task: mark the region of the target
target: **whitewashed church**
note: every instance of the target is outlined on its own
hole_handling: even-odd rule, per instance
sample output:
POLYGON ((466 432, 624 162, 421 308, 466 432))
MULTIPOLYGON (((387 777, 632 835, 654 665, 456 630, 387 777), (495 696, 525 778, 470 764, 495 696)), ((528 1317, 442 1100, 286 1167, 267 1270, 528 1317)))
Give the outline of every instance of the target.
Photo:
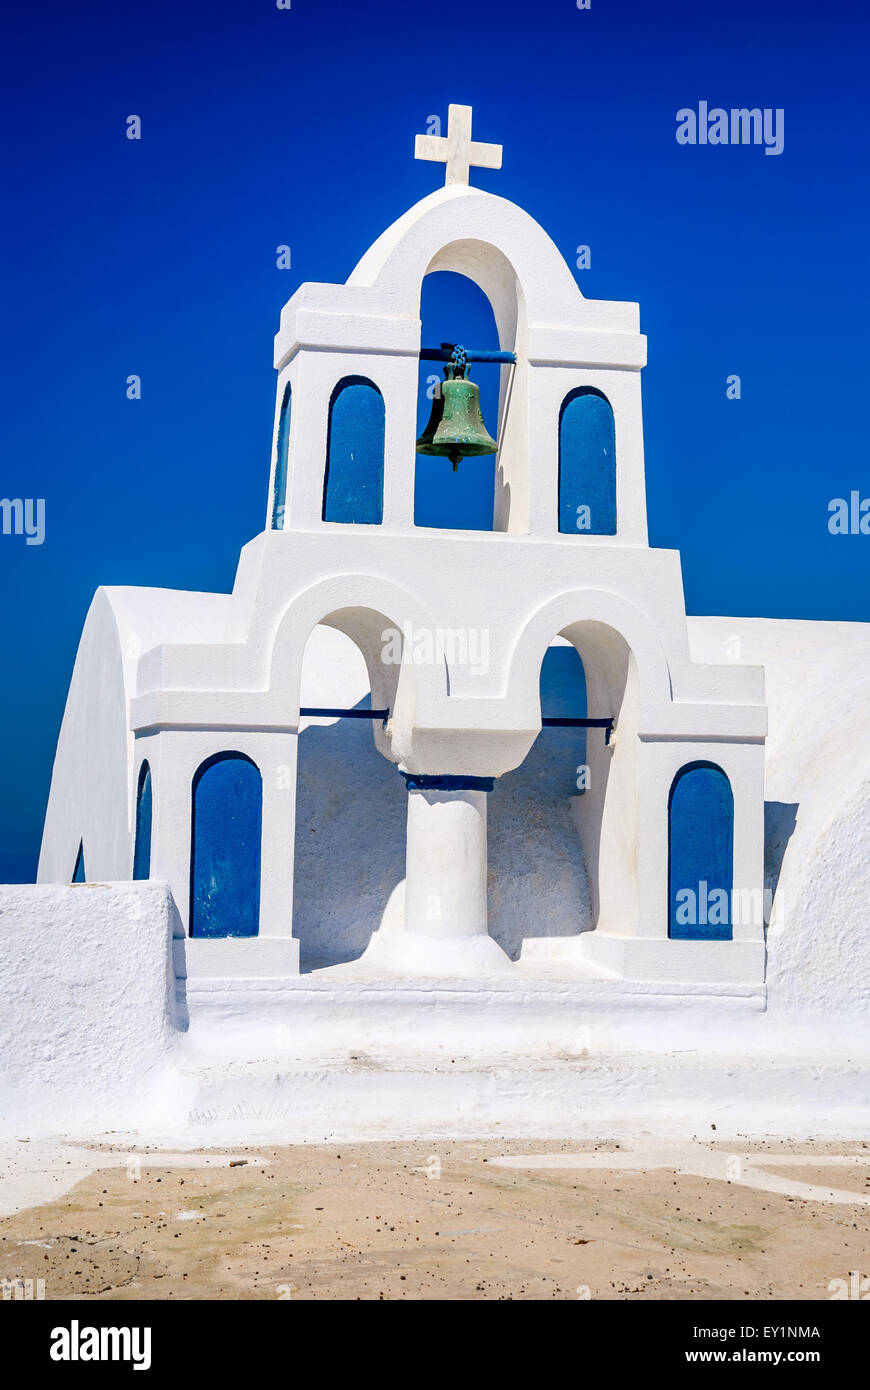
POLYGON ((276 409, 265 528, 242 549, 232 594, 107 587, 96 592, 83 632, 57 749, 39 867, 40 884, 157 879, 172 890, 178 975, 202 981, 290 982, 301 973, 346 980, 504 977, 501 987, 536 977, 667 984, 676 994, 764 988, 764 822, 765 692, 762 666, 691 658, 679 553, 648 546, 640 375, 647 354, 636 303, 586 300, 556 245, 522 207, 468 185, 470 166, 501 167, 501 147, 472 141, 470 107, 451 106, 447 137, 418 136, 417 157, 446 163, 447 181, 386 229, 342 284, 303 284, 284 307, 275 343, 276 409), (415 471, 425 448, 474 469, 490 435, 477 429, 475 383, 485 370, 500 376, 491 531, 463 531, 414 525, 415 471), (438 345, 421 341, 421 285, 436 270, 469 276, 490 300, 499 342, 438 345), (420 352, 445 366, 428 435, 417 441, 420 352))

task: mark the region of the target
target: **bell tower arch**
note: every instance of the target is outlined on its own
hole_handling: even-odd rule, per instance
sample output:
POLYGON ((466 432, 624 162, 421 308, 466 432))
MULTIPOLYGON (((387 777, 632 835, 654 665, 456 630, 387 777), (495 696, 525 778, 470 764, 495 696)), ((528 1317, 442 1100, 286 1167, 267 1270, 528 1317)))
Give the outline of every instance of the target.
MULTIPOLYGON (((325 462, 329 404, 338 381, 351 375, 369 378, 384 400, 384 528, 387 533, 414 530, 417 381, 421 347, 439 346, 421 343, 421 290, 426 275, 447 270, 471 279, 490 300, 499 343, 464 345, 515 353, 516 363, 501 365, 496 433, 498 441, 493 529, 503 533, 549 537, 558 535, 560 410, 571 393, 587 389, 604 396, 613 410, 617 466, 614 533, 595 536, 596 544, 647 545, 640 383, 646 352, 637 304, 585 299, 559 250, 533 217, 511 202, 467 185, 469 164, 500 168, 501 149, 471 141, 470 110, 453 107, 447 139, 422 138, 417 157, 446 162, 446 186, 421 200, 376 239, 343 285, 303 284, 283 308, 274 361, 279 373, 275 468, 281 456, 277 444, 281 402, 289 382, 294 402, 293 435, 288 465, 284 530, 309 529, 332 524, 322 516, 317 467, 325 462)), ((592 538, 576 533, 570 539, 580 546, 592 538)))

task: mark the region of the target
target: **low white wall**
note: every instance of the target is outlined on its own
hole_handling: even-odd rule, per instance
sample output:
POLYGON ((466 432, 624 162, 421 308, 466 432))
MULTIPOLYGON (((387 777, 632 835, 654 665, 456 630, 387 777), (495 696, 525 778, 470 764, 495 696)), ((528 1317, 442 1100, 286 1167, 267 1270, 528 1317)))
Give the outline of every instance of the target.
POLYGON ((867 922, 870 897, 870 624, 792 620, 694 617, 688 620, 693 658, 715 663, 728 659, 764 665, 770 721, 765 774, 765 849, 767 886, 774 899, 767 936, 768 1010, 801 1017, 808 1031, 854 1017, 856 1042, 866 1040, 870 1016, 870 929, 867 922))
MULTIPOLYGON (((557 983, 523 970, 483 989, 449 982, 410 989, 406 983, 308 975, 275 988, 269 980, 249 980, 247 988, 230 992, 222 980, 182 983, 192 1019, 188 1034, 176 1030, 171 947, 178 919, 166 885, 153 883, 0 886, 0 1136, 137 1134, 158 1142, 210 1144, 355 1137, 507 1133, 553 1135, 632 1131, 698 1132, 712 1122, 725 1134, 866 1133, 868 1031, 835 1009, 814 1017, 790 998, 765 1014, 746 998, 705 999, 606 980, 557 983)), ((848 961, 842 957, 827 990, 847 997, 848 961)))
POLYGON ((174 909, 167 887, 159 883, 130 883, 63 885, 1 885, 0 890, 0 1104, 4 1130, 23 1138, 35 1133, 117 1129, 142 1120, 152 1102, 159 1105, 174 1033, 174 976, 170 959, 174 909))

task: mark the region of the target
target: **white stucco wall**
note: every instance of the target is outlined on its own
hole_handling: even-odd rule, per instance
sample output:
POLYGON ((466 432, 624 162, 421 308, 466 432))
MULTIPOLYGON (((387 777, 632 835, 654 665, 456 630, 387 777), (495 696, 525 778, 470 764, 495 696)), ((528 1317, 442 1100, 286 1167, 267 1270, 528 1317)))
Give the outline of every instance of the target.
MULTIPOLYGON (((860 1122, 870 1031, 870 933, 865 916, 870 894, 870 625, 700 618, 688 621, 693 656, 705 660, 743 659, 766 666, 771 712, 767 788, 767 873, 778 889, 767 944, 767 1004, 627 989, 617 980, 571 983, 560 964, 521 966, 494 988, 355 979, 339 972, 302 976, 288 992, 181 984, 193 1011, 185 1042, 174 1028, 168 961, 175 914, 161 884, 0 888, 0 1109, 5 1133, 92 1132, 129 1127, 220 1140, 230 1122, 249 1132, 310 1138, 351 1123, 363 1134, 457 1129, 461 1095, 468 1090, 467 1126, 550 1132, 556 1111, 530 1102, 541 1083, 540 1059, 570 1052, 565 1039, 589 1037, 594 1056, 564 1062, 576 1091, 563 1123, 623 1125, 668 1126, 683 1103, 688 1123, 714 1112, 721 1129, 729 1112, 735 1133, 818 1132, 829 1122, 845 1130, 860 1122), (474 1078, 419 1076, 406 1056, 401 1093, 387 1103, 379 1069, 375 1096, 356 1062, 342 1071, 340 1057, 367 1052, 403 1055, 417 1051, 480 1058, 474 1078), (504 1083, 490 1112, 480 1109, 498 1074, 504 1083), (439 1083, 443 1115, 427 1090, 439 1083)), ((297 912, 303 943, 335 960, 358 955, 386 912, 401 913, 404 790, 395 768, 376 753, 368 724, 318 723, 302 731, 301 818, 297 846, 297 912), (346 847, 352 856, 369 853, 364 876, 336 871, 335 840, 356 827, 346 847), (381 819, 381 801, 396 789, 393 821, 381 819)), ((558 732, 493 792, 490 810, 490 930, 511 954, 534 934, 589 932, 590 908, 562 764, 575 761, 569 736, 558 732)), ((356 703, 366 694, 364 665, 348 637, 320 629, 306 652, 303 685, 305 703, 356 703)))
POLYGON ((767 934, 767 974, 769 1010, 832 1017, 870 1013, 870 651, 870 624, 790 620, 694 617, 688 620, 691 651, 696 661, 744 661, 764 664, 770 723, 765 774, 765 863, 767 887, 775 891, 771 921, 767 934))
POLYGON ((171 970, 172 902, 165 886, 155 883, 99 883, 70 886, 0 885, 0 1107, 6 1131, 29 1133, 115 1129, 140 1120, 160 1099, 161 1085, 174 1035, 174 975, 171 970))

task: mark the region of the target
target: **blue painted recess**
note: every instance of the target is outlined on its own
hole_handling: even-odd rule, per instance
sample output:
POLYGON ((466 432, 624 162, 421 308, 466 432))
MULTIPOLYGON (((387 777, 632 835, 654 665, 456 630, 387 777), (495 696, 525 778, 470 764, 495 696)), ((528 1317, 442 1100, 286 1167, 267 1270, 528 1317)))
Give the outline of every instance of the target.
POLYGON ((137 794, 133 874, 133 880, 147 880, 150 876, 152 820, 152 782, 149 764, 144 760, 140 769, 137 794))
POLYGON ((77 853, 72 881, 74 883, 82 883, 86 882, 86 876, 83 851, 83 844, 80 840, 80 844, 77 853))
POLYGON ((712 763, 699 762, 685 766, 675 777, 669 797, 669 935, 672 939, 727 940, 732 938, 731 899, 733 880, 733 794, 726 774, 712 763))
POLYGON ((381 524, 383 517, 383 498, 385 419, 384 401, 378 389, 367 379, 349 376, 340 382, 333 393, 330 405, 322 519, 326 521, 361 524, 381 524))
POLYGON ((559 532, 566 534, 616 535, 616 483, 615 424, 612 408, 604 396, 592 388, 583 387, 571 392, 562 404, 559 425, 559 532))
POLYGON ((194 937, 250 937, 258 935, 260 890, 262 806, 262 778, 256 765, 241 753, 227 752, 208 760, 198 770, 193 781, 192 808, 190 934, 194 937))
MULTIPOLYGON (((551 646, 546 651, 542 662, 539 685, 542 718, 585 718, 587 714, 587 697, 585 671, 578 651, 572 646, 551 646)), ((560 790, 569 795, 583 794, 588 788, 588 774, 584 772, 587 762, 587 730, 583 728, 548 728, 538 738, 546 740, 547 756, 556 756, 557 749, 560 762, 560 790)))
POLYGON ((279 418, 272 509, 272 529, 283 529, 287 485, 291 405, 291 387, 289 383, 285 387, 279 418))

